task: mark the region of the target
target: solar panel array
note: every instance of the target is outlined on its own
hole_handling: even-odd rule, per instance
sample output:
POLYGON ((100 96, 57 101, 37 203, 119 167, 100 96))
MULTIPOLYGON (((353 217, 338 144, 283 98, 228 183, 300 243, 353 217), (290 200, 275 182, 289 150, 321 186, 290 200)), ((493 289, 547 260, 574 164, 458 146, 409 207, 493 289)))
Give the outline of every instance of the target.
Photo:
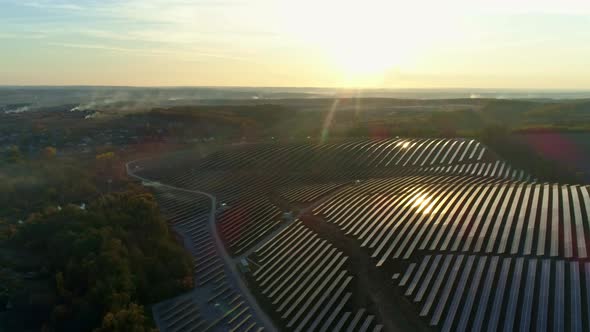
POLYGON ((359 331, 380 331, 383 325, 376 324, 375 317, 367 313, 365 308, 355 308, 351 300, 354 291, 351 287, 352 277, 346 268, 347 257, 331 244, 297 221, 265 244, 254 253, 254 260, 260 267, 253 274, 256 285, 287 329, 295 331, 338 331, 342 330, 359 331))
POLYGON ((198 306, 192 301, 190 297, 185 297, 177 300, 167 302, 159 311, 159 315, 161 323, 160 329, 166 329, 166 331, 199 331, 205 328, 206 322, 200 315, 198 306))
POLYGON ((278 191, 285 199, 309 203, 342 184, 349 183, 354 180, 373 177, 396 176, 420 171, 419 166, 438 165, 452 165, 459 162, 496 161, 495 156, 484 146, 475 140, 458 139, 412 139, 356 140, 325 144, 303 143, 278 144, 280 143, 240 145, 227 148, 203 158, 198 154, 191 155, 173 154, 173 161, 162 158, 143 161, 135 172, 143 177, 178 187, 203 191, 214 194, 219 200, 228 204, 241 213, 227 211, 228 216, 220 216, 220 231, 233 254, 241 254, 279 226, 279 213, 267 213, 273 203, 259 200, 260 196, 278 191), (305 183, 311 184, 307 191, 301 187, 301 194, 288 191, 305 183), (326 183, 322 189, 316 186, 317 182, 326 183))
POLYGON ((218 282, 222 281, 225 275, 222 261, 218 255, 207 224, 209 219, 210 202, 206 197, 176 190, 161 188, 155 191, 155 195, 164 214, 168 219, 169 223, 174 225, 177 231, 185 236, 187 240, 185 244, 189 246, 193 255, 194 268, 196 284, 202 286, 210 282, 218 282))
POLYGON ((388 259, 409 258, 418 250, 530 255, 572 258, 587 258, 590 235, 588 215, 590 208, 590 197, 587 186, 536 184, 492 181, 488 178, 420 176, 411 176, 373 180, 339 192, 315 208, 314 213, 323 216, 326 221, 333 223, 360 241, 362 247, 368 248, 381 266, 388 259))
POLYGON ((223 213, 218 218, 218 223, 220 232, 226 243, 232 250, 233 254, 240 254, 250 247, 257 243, 260 238, 271 230, 280 223, 281 210, 272 203, 265 197, 260 197, 256 199, 243 200, 231 205, 230 209, 223 213))
POLYGON ((156 187, 154 193, 159 203, 163 214, 178 233, 184 237, 185 245, 193 255, 195 288, 192 292, 175 299, 165 301, 154 306, 154 312, 161 331, 166 332, 195 331, 236 331, 250 332, 259 331, 263 329, 239 290, 234 285, 227 275, 225 266, 215 246, 208 223, 211 211, 211 204, 208 198, 197 194, 165 187, 156 187))
POLYGON ((393 272, 392 282, 412 304, 414 313, 427 326, 445 331, 548 330, 590 331, 590 266, 588 260, 590 232, 590 190, 588 186, 538 183, 522 170, 514 169, 479 142, 468 139, 397 139, 361 140, 326 143, 277 143, 234 146, 201 158, 179 158, 177 165, 166 164, 165 159, 152 160, 139 171, 145 176, 180 187, 210 192, 230 206, 218 216, 218 229, 231 252, 239 256, 257 249, 247 258, 254 264, 253 285, 285 330, 381 330, 378 314, 370 308, 357 308, 350 299, 354 297, 353 276, 343 252, 325 236, 315 232, 298 221, 283 229, 281 206, 288 204, 303 208, 301 217, 336 227, 371 257, 378 268, 393 272))
POLYGON ((291 202, 300 202, 307 203, 315 201, 319 198, 349 183, 350 182, 329 182, 325 183, 302 185, 296 185, 281 189, 279 193, 282 198, 287 200, 291 202))
POLYGON ((447 165, 464 162, 471 162, 494 159, 485 146, 474 140, 456 138, 454 139, 414 139, 356 140, 323 144, 279 143, 236 146, 215 153, 201 161, 200 167, 207 169, 240 169, 261 167, 265 168, 300 169, 331 168, 335 166, 343 168, 381 168, 407 166, 447 165))
POLYGON ((487 177, 493 177, 519 181, 532 181, 531 176, 520 169, 514 169, 505 162, 498 160, 494 162, 480 163, 470 163, 450 165, 434 166, 423 168, 423 171, 430 174, 434 173, 443 174, 465 175, 487 177))
POLYGON ((438 326, 444 331, 513 331, 588 331, 590 327, 590 317, 588 310, 590 303, 590 263, 557 259, 526 257, 507 257, 492 255, 453 254, 425 255, 418 263, 412 263, 397 284, 405 290, 404 295, 419 307, 419 315, 425 318, 431 326, 438 326))

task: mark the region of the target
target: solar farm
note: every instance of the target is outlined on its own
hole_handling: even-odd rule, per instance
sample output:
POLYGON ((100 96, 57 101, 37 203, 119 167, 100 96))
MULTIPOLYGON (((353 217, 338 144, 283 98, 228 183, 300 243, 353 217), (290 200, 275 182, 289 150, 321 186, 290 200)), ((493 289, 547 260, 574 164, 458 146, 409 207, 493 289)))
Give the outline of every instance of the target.
POLYGON ((157 325, 161 331, 394 331, 412 329, 423 331, 590 331, 590 263, 588 256, 590 233, 590 192, 588 186, 542 183, 522 170, 514 168, 481 143, 471 139, 395 139, 322 142, 234 144, 205 155, 189 151, 132 162, 128 166, 129 173, 152 187, 163 212, 194 258, 195 291, 153 306, 157 325))

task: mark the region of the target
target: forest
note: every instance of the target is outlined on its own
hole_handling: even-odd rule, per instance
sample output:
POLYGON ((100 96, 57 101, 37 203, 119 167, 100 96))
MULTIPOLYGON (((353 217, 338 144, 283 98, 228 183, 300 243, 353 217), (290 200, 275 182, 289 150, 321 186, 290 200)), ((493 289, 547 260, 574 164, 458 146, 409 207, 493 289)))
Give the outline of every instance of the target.
POLYGON ((15 150, 5 154, 0 192, 3 204, 0 214, 0 330, 16 331, 151 331, 154 327, 149 310, 150 305, 192 288, 192 267, 190 257, 167 226, 151 193, 127 180, 124 175, 121 161, 112 153, 103 153, 87 159, 60 158, 49 153, 34 160, 26 160, 15 150), (107 187, 106 178, 111 180, 107 187))

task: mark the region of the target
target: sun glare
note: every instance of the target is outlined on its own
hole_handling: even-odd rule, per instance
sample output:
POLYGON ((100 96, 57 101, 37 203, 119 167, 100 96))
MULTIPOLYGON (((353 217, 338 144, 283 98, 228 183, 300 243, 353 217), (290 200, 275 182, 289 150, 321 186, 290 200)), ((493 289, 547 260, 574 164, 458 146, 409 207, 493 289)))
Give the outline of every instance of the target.
POLYGON ((410 143, 411 142, 405 142, 401 141, 403 142, 398 142, 396 145, 396 147, 400 147, 404 149, 409 147, 410 143))
POLYGON ((431 206, 429 206, 431 199, 427 194, 423 194, 418 196, 416 196, 413 200, 412 208, 417 208, 415 212, 418 213, 422 212, 423 214, 427 214, 431 211, 431 206))
POLYGON ((367 85, 382 83, 384 77, 391 69, 399 69, 410 62, 426 39, 431 39, 433 19, 425 17, 424 11, 410 10, 400 11, 395 1, 374 0, 362 1, 340 1, 330 0, 324 1, 303 0, 299 1, 284 1, 283 6, 286 28, 296 38, 309 45, 309 49, 320 50, 322 56, 338 70, 349 84, 367 85))

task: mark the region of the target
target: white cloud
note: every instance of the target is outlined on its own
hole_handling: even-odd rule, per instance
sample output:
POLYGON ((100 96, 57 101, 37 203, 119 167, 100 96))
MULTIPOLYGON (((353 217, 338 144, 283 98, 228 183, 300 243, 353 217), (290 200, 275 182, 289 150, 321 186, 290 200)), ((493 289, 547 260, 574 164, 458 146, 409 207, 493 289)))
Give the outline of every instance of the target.
POLYGON ((182 51, 170 51, 162 49, 144 49, 121 47, 112 46, 107 44, 74 43, 53 42, 49 42, 48 45, 71 48, 90 49, 128 53, 140 56, 157 56, 180 57, 187 61, 199 61, 205 58, 215 58, 239 61, 247 61, 246 59, 229 55, 204 52, 194 49, 182 51))
MULTIPOLYGON (((153 56, 164 55, 185 58, 221 58, 246 62, 246 57, 253 57, 252 50, 262 50, 269 45, 276 45, 282 41, 272 25, 265 21, 263 17, 273 17, 265 14, 270 0, 251 2, 242 0, 236 1, 140 0, 120 1, 116 0, 90 1, 72 1, 37 0, 13 3, 47 11, 47 15, 31 25, 49 36, 49 40, 65 47, 92 48, 99 50, 114 51, 153 56), (52 19, 52 15, 59 15, 59 20, 52 19)), ((21 32, 24 27, 13 29, 21 32)))
MULTIPOLYGON (((585 15, 590 14, 590 2, 586 0, 475 0, 416 0, 412 1, 398 0, 342 0, 337 3, 344 4, 354 3, 359 4, 364 8, 370 8, 381 3, 386 3, 389 8, 397 8, 401 11, 432 13, 439 15, 460 15, 483 14, 524 14, 531 13, 560 14, 585 15)), ((318 3, 324 4, 333 0, 318 0, 318 3)))
POLYGON ((58 3, 46 1, 28 1, 21 3, 24 5, 30 7, 38 8, 43 9, 63 10, 78 11, 85 9, 78 4, 65 2, 61 3, 58 3))
POLYGON ((0 32, 0 39, 42 39, 46 37, 45 33, 37 32, 14 33, 10 33, 0 32))

